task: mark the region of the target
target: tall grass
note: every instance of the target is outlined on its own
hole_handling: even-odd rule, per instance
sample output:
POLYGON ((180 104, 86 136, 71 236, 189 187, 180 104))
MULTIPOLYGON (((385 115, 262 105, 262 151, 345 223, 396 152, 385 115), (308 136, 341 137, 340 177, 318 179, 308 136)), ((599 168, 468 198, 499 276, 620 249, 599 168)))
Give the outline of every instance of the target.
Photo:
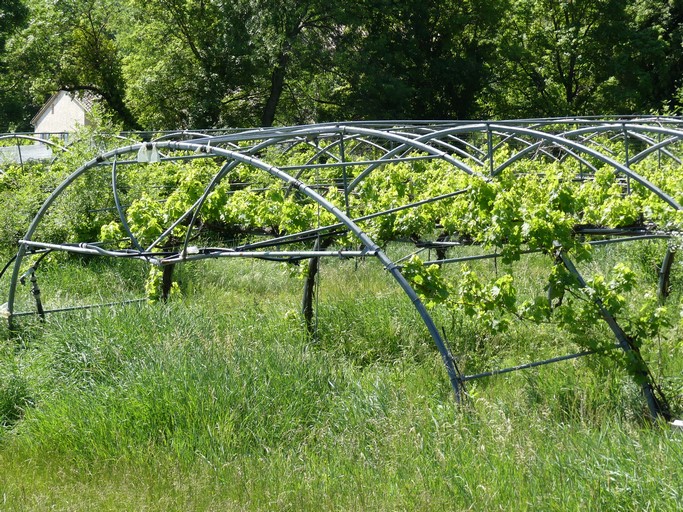
MULTIPOLYGON (((408 510, 528 510, 678 510, 683 502, 683 433, 644 421, 645 407, 637 386, 605 358, 593 357, 471 383, 467 403, 456 406, 442 363, 409 302, 376 263, 330 262, 322 266, 316 337, 306 337, 298 313, 301 284, 285 268, 261 262, 220 261, 181 270, 184 296, 167 304, 143 304, 51 315, 45 324, 26 318, 13 336, 5 335, 0 354, 0 467, 0 510, 408 510)), ((467 356, 461 362, 474 371, 572 349, 557 329, 519 325, 504 336, 488 334, 467 318, 452 318, 437 311, 456 353, 467 356)), ((67 260, 79 284, 58 297, 54 291, 67 285, 60 267, 44 268, 45 298, 60 306, 78 298, 134 294, 136 271, 67 260)), ((658 372, 674 379, 670 390, 675 406, 681 391, 675 383, 682 370, 680 349, 675 340, 662 340, 658 372)), ((529 290, 541 272, 534 261, 525 263, 529 290)), ((610 252, 600 260, 609 266, 610 252)))

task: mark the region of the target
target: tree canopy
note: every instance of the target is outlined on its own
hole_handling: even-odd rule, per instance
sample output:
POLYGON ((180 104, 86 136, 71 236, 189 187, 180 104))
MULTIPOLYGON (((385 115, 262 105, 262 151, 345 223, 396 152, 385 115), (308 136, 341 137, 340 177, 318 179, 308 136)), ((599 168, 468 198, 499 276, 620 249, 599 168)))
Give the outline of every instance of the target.
POLYGON ((5 52, 7 40, 23 26, 28 16, 28 9, 24 4, 15 0, 0 0, 0 129, 10 127, 13 121, 20 119, 26 115, 22 110, 22 100, 21 95, 15 94, 15 89, 11 75, 8 71, 5 52))
POLYGON ((621 114, 676 110, 681 102, 681 74, 683 70, 683 0, 360 0, 330 3, 319 0, 163 0, 0 0, 0 130, 29 129, 29 120, 48 96, 58 90, 92 92, 127 128, 162 129, 295 124, 332 120, 409 118, 424 119, 536 117, 578 114, 621 114))

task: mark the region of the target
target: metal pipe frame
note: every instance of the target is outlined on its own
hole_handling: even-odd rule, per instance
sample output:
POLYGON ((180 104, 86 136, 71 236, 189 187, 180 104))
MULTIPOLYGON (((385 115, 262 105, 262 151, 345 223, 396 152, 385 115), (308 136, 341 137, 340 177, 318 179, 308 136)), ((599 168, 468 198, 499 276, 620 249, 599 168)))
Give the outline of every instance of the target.
MULTIPOLYGON (((28 256, 42 250, 64 251, 103 257, 139 259, 158 266, 223 257, 258 258, 276 261, 296 261, 313 257, 344 258, 375 257, 391 275, 415 307, 441 355, 457 400, 462 398, 465 381, 479 376, 461 376, 443 338, 419 297, 401 273, 401 257, 393 259, 359 227, 365 221, 449 199, 468 190, 455 190, 354 218, 349 209, 348 197, 374 171, 388 165, 436 159, 449 164, 454 172, 478 176, 490 182, 506 168, 524 158, 540 158, 559 163, 570 157, 590 174, 596 171, 595 161, 640 184, 674 210, 682 208, 673 197, 633 169, 632 165, 655 153, 680 161, 671 147, 683 139, 683 121, 675 118, 633 116, 625 118, 554 118, 511 121, 403 121, 328 123, 316 125, 213 132, 185 131, 161 134, 151 142, 134 143, 105 152, 81 166, 63 181, 47 198, 31 222, 14 258, 7 299, 9 320, 29 313, 14 311, 17 287, 23 260, 28 256), (215 187, 240 165, 249 165, 278 181, 334 216, 336 223, 232 247, 190 247, 190 240, 206 200, 215 187), (151 143, 164 152, 162 162, 201 158, 225 159, 224 163, 207 183, 202 194, 187 210, 172 221, 150 245, 142 247, 128 225, 118 192, 118 166, 138 164, 135 159, 122 158, 151 143), (36 231, 53 204, 84 174, 105 165, 111 166, 111 182, 115 211, 132 247, 128 249, 106 249, 98 243, 68 244, 34 240, 36 231), (315 184, 304 182, 306 172, 329 168, 343 170, 343 184, 336 183, 344 191, 345 207, 340 209, 318 192, 315 184), (361 245, 361 250, 321 251, 303 249, 267 250, 282 245, 292 245, 339 233, 351 233, 361 245), (601 148, 598 136, 612 134, 639 141, 647 147, 621 163, 601 148), (314 152, 303 165, 274 166, 262 157, 269 148, 283 148, 281 155, 301 145, 309 146, 314 152), (188 230, 179 246, 160 250, 176 228, 182 225, 188 230), (514 151, 506 160, 496 165, 493 158, 503 147, 514 151)), ((606 240, 593 240, 587 243, 596 245, 654 238, 668 238, 672 233, 649 231, 603 231, 586 234, 607 236, 606 240)), ((424 264, 438 264, 495 258, 497 253, 429 260, 424 264)), ((660 281, 667 283, 672 255, 667 251, 660 281)), ((447 247, 458 243, 422 242, 417 247, 447 247)), ((486 372, 491 375, 540 365, 529 363, 515 368, 486 372)), ((556 362, 575 356, 562 356, 547 361, 556 362)), ((61 308, 45 312, 68 310, 72 308, 61 308)))

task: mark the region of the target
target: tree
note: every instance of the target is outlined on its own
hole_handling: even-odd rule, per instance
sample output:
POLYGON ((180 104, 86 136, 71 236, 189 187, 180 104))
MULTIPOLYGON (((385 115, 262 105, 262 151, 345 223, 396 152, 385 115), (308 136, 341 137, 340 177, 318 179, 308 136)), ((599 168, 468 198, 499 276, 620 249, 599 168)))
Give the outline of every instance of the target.
POLYGON ((17 94, 9 75, 5 55, 6 44, 9 37, 24 25, 28 16, 28 10, 22 1, 16 0, 0 0, 0 130, 4 131, 17 126, 23 127, 21 120, 24 116, 22 107, 24 98, 17 94))
POLYGON ((489 61, 495 52, 492 42, 507 2, 483 1, 428 0, 411 0, 400 2, 392 0, 367 0, 359 3, 355 11, 357 17, 348 24, 354 29, 348 31, 339 50, 338 61, 339 73, 347 78, 349 85, 348 109, 352 117, 371 118, 400 118, 431 119, 466 118, 477 114, 476 97, 489 78, 489 61))
MULTIPOLYGON (((243 32, 245 20, 238 3, 196 0, 143 1, 131 0, 130 5, 130 32, 120 34, 120 44, 125 54, 123 70, 128 86, 128 98, 132 108, 139 116, 144 126, 158 128, 175 128, 179 127, 208 128, 226 124, 253 125, 255 119, 250 112, 240 124, 239 115, 231 116, 234 106, 244 107, 253 103, 250 83, 255 72, 250 56, 249 40, 240 34, 240 26, 243 32)), ((236 108, 242 115, 248 108, 236 108)))
POLYGON ((311 108, 301 108, 301 102, 312 101, 299 93, 303 82, 316 83, 319 70, 334 46, 331 42, 338 24, 335 18, 338 8, 316 0, 297 1, 241 0, 226 2, 215 0, 152 0, 148 2, 134 0, 134 17, 138 21, 128 35, 121 34, 121 44, 125 51, 124 70, 129 86, 130 103, 146 124, 203 127, 220 126, 271 125, 275 122, 286 123, 296 119, 311 108), (281 109, 283 97, 287 97, 286 105, 291 111, 281 109), (160 92, 169 91, 167 99, 160 98, 160 92))
POLYGON ((15 0, 0 0, 0 52, 4 51, 7 38, 10 35, 24 24, 28 14, 28 10, 23 2, 15 0))
MULTIPOLYGON (((257 43, 258 48, 267 49, 261 55, 262 60, 269 63, 270 75, 267 81, 267 99, 261 115, 261 125, 270 126, 275 121, 277 108, 286 85, 288 77, 306 74, 314 76, 324 73, 331 65, 330 55, 334 51, 341 29, 340 24, 343 11, 341 6, 318 0, 291 0, 283 1, 261 0, 255 3, 259 11, 252 14, 256 24, 251 33, 257 43)), ((309 96, 308 101, 313 100, 313 96, 309 96)))
POLYGON ((114 28, 121 18, 121 3, 114 0, 35 0, 31 5, 29 22, 26 28, 12 40, 11 62, 15 73, 28 77, 28 92, 37 102, 41 102, 58 89, 78 93, 89 91, 99 97, 124 123, 128 128, 138 128, 139 125, 124 101, 125 87, 121 72, 121 58, 116 44, 114 28))
POLYGON ((663 36, 665 13, 652 17, 651 2, 636 0, 626 2, 619 0, 513 0, 506 25, 498 37, 499 58, 495 65, 494 78, 481 102, 489 113, 502 117, 527 117, 642 112, 662 102, 658 84, 667 74, 667 52, 672 48, 663 36))
POLYGON ((624 70, 632 71, 627 77, 630 87, 637 87, 645 93, 638 103, 643 107, 659 110, 663 106, 675 106, 676 100, 680 105, 680 93, 676 94, 681 86, 681 78, 683 74, 683 0, 639 0, 631 3, 629 9, 632 19, 634 37, 632 42, 629 62, 625 62, 624 70))

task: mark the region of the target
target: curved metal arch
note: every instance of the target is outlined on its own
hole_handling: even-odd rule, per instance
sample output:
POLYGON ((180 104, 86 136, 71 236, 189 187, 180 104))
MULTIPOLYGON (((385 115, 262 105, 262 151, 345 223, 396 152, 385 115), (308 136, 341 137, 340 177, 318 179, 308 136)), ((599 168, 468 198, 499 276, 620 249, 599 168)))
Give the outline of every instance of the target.
MULTIPOLYGON (((474 124, 467 124, 455 126, 449 126, 443 129, 435 130, 411 140, 422 145, 427 142, 440 141, 442 136, 446 135, 450 137, 457 133, 486 133, 490 132, 506 138, 506 140, 513 139, 518 142, 522 142, 528 145, 516 159, 520 158, 525 154, 538 148, 541 144, 531 144, 523 139, 507 133, 506 127, 502 127, 498 126, 496 130, 491 130, 492 123, 478 123, 474 124)), ((367 168, 356 177, 349 186, 349 192, 355 188, 364 177, 378 167, 381 163, 371 165, 367 168)), ((472 168, 465 169, 460 165, 455 164, 454 161, 459 162, 451 157, 446 159, 443 155, 438 155, 460 169, 472 175, 477 175, 486 178, 482 174, 471 169, 472 168)), ((400 146, 385 155, 385 157, 390 158, 397 154, 406 147, 400 146)), ((577 155, 575 157, 591 168, 592 167, 589 162, 577 155)), ((503 164, 503 166, 493 170, 492 174, 494 175, 501 171, 507 164, 503 164)), ((501 141, 495 146, 498 147, 506 141, 501 141)), ((511 160, 507 165, 511 163, 516 160, 511 160)))
MULTIPOLYGON (((545 156, 554 161, 559 162, 560 158, 554 155, 545 148, 543 144, 538 144, 530 142, 522 138, 498 131, 491 131, 492 135, 497 135, 503 137, 503 140, 497 142, 492 148, 493 153, 504 145, 510 145, 509 142, 511 140, 519 144, 520 143, 539 151, 545 156)), ((493 175, 497 174, 494 168, 493 175)))
MULTIPOLYGON (((348 132, 371 135, 383 139, 401 143, 398 147, 386 154, 383 159, 395 155, 404 149, 404 144, 444 159, 469 174, 480 174, 444 152, 436 150, 423 143, 447 134, 483 132, 491 129, 527 135, 538 139, 551 141, 561 147, 570 147, 580 153, 585 153, 612 167, 617 171, 630 177, 639 183, 676 209, 681 208, 669 195, 629 168, 593 149, 575 141, 571 141, 564 137, 587 133, 591 133, 621 129, 621 123, 606 122, 597 126, 593 125, 565 132, 558 136, 541 131, 518 127, 510 124, 484 123, 457 125, 449 124, 445 129, 437 130, 413 139, 376 129, 350 124, 332 124, 313 127, 303 127, 278 133, 276 137, 255 146, 261 148, 278 142, 285 138, 295 135, 348 132)), ((629 123, 629 128, 639 131, 680 135, 680 131, 664 128, 634 125, 629 123)), ((347 187, 347 192, 352 191, 364 177, 380 164, 373 164, 360 173, 347 187)), ((557 119, 549 119, 546 124, 559 124, 557 119)), ((572 123, 581 124, 577 120, 571 119, 572 123)), ((587 120, 579 120, 587 123, 587 120)))
MULTIPOLYGON (((564 132, 561 136, 572 136, 591 132, 595 134, 607 132, 625 132, 633 136, 640 133, 654 133, 671 137, 665 140, 666 144, 657 143, 657 147, 655 149, 651 143, 649 148, 638 154, 646 153, 636 161, 639 161, 650 153, 677 141, 683 141, 683 129, 677 129, 629 123, 615 123, 597 126, 592 129, 586 128, 564 132)), ((666 150, 665 154, 679 163, 682 160, 666 150)))
POLYGON ((341 137, 339 139, 339 144, 344 143, 345 149, 344 153, 348 156, 353 155, 360 152, 360 148, 367 146, 382 153, 386 153, 390 150, 380 144, 372 140, 365 138, 358 134, 354 134, 345 138, 341 137), (346 147, 346 143, 350 141, 354 145, 351 147, 346 147))
MULTIPOLYGON (((429 139, 434 138, 438 135, 452 133, 460 133, 464 131, 479 132, 494 130, 507 131, 528 136, 537 139, 550 141, 561 147, 568 147, 578 152, 587 154, 612 167, 617 171, 631 178, 656 195, 665 202, 677 210, 682 209, 680 205, 669 195, 643 177, 626 166, 589 147, 565 137, 565 134, 556 135, 536 130, 508 125, 502 125, 491 123, 483 123, 446 129, 430 134, 429 139)), ((572 134, 593 131, 593 129, 580 129, 566 133, 572 134)), ((656 132, 667 133, 671 130, 657 128, 652 129, 656 132)), ((608 131, 612 127, 606 126, 598 128, 608 131)), ((645 126, 643 131, 648 131, 645 126)))
MULTIPOLYGON (((316 158, 321 154, 328 154, 337 161, 340 166, 344 164, 340 157, 331 152, 330 149, 341 144, 346 140, 359 138, 361 134, 356 134, 345 139, 342 134, 338 129, 340 125, 336 124, 326 124, 313 127, 308 126, 304 127, 295 127, 290 133, 286 133, 277 132, 277 136, 267 138, 259 143, 243 151, 246 154, 256 154, 260 151, 267 148, 281 143, 289 139, 299 137, 303 142, 311 137, 315 137, 334 138, 330 145, 323 149, 312 157, 310 161, 316 158)), ((380 145, 368 140, 362 139, 363 143, 386 153, 386 149, 380 145)), ((298 179, 304 171, 302 168, 295 176, 298 179)), ((218 144, 220 140, 214 142, 218 144)))
POLYGON ((339 156, 330 151, 331 147, 336 146, 339 142, 335 141, 329 145, 321 148, 319 144, 319 139, 316 138, 317 144, 314 146, 317 150, 315 154, 311 158, 307 160, 306 165, 312 164, 324 155, 337 161, 337 162, 341 162, 339 156))
POLYGON ((504 163, 491 169, 491 175, 494 176, 498 174, 513 162, 519 160, 528 153, 539 151, 545 156, 556 162, 560 162, 562 160, 548 151, 544 146, 543 141, 533 143, 522 138, 514 136, 498 131, 491 131, 491 133, 500 136, 504 136, 503 140, 498 142, 492 149, 493 153, 511 140, 517 143, 521 143, 527 145, 523 149, 519 151, 504 163))
MULTIPOLYGON (((514 154, 507 160, 493 169, 492 175, 495 176, 499 174, 508 167, 517 161, 522 159, 526 155, 534 151, 543 145, 545 141, 538 141, 535 143, 529 143, 530 145, 514 154)), ((595 171, 595 167, 587 160, 580 155, 565 147, 561 147, 565 154, 573 157, 582 164, 587 166, 588 169, 595 171)), ((554 160, 561 163, 563 158, 554 157, 554 160)), ((547 155, 549 153, 543 152, 547 155)))
POLYGON ((182 137, 186 137, 191 140, 204 139, 214 139, 216 136, 209 133, 203 133, 198 131, 186 130, 180 130, 182 131, 177 131, 163 134, 151 140, 151 142, 162 142, 162 141, 179 139, 182 137))
MULTIPOLYGON (((597 137, 600 133, 593 131, 586 135, 587 136, 580 137, 580 141, 583 145, 587 146, 591 145, 596 146, 599 150, 603 151, 607 155, 616 156, 616 152, 612 149, 603 143, 598 141, 592 140, 597 137)), ((563 134, 567 132, 562 132, 563 134)))
MULTIPOLYGON (((492 147, 492 151, 494 152, 501 147, 506 144, 511 140, 525 145, 532 151, 540 148, 545 155, 556 161, 560 159, 543 149, 541 144, 533 144, 518 136, 509 134, 507 131, 497 130, 489 130, 488 128, 485 130, 481 130, 466 132, 464 133, 491 133, 491 135, 496 135, 503 138, 503 140, 499 141, 492 147)), ((444 131, 448 132, 448 136, 452 137, 454 132, 450 129, 434 130, 428 139, 420 138, 422 141, 431 140, 429 141, 441 140, 438 138, 444 131)), ((483 150, 478 150, 484 157, 491 156, 486 154, 483 150)), ((492 123, 483 123, 485 126, 490 127, 492 123)), ((478 160, 483 166, 485 163, 478 160)), ((460 134, 460 127, 458 127, 458 131, 460 134)))
MULTIPOLYGON (((439 139, 435 143, 441 146, 445 147, 451 151, 466 159, 470 159, 482 168, 485 164, 484 161, 473 154, 445 140, 439 139)), ((470 150, 485 157, 486 153, 479 148, 461 138, 453 136, 449 136, 447 140, 452 141, 456 144, 460 144, 470 150)))
MULTIPOLYGON (((506 168, 515 162, 519 160, 528 153, 531 152, 539 146, 543 145, 544 141, 539 141, 513 155, 512 157, 495 168, 492 174, 495 176, 501 173, 506 168)), ((565 147, 561 147, 565 154, 572 157, 580 163, 584 165, 594 173, 596 170, 595 166, 590 162, 575 152, 565 147)), ((556 161, 560 163, 564 162, 564 158, 557 158, 556 161)))
POLYGON ((318 151, 320 148, 313 144, 309 137, 299 136, 286 141, 288 145, 282 152, 282 154, 286 154, 291 152, 299 146, 304 145, 311 147, 318 151))
MULTIPOLYGON (((207 145, 201 145, 185 142, 170 141, 158 143, 158 147, 174 151, 197 151, 226 158, 250 165, 265 172, 291 186, 318 204, 330 213, 361 241, 368 252, 373 253, 392 276, 410 300, 427 328, 442 358, 456 396, 456 400, 460 400, 462 385, 453 360, 433 320, 420 298, 400 271, 399 267, 382 251, 380 247, 363 232, 361 228, 342 211, 306 184, 274 166, 254 157, 237 152, 207 145)), ((7 309, 11 318, 13 311, 16 287, 22 262, 27 250, 28 245, 41 221, 54 201, 78 178, 100 163, 123 154, 137 152, 146 142, 113 150, 94 158, 76 170, 61 183, 45 201, 31 223, 16 255, 8 297, 7 309)))
POLYGON ((611 132, 620 132, 616 135, 623 134, 625 129, 627 132, 652 133, 656 133, 673 137, 678 137, 683 138, 683 129, 667 128, 656 126, 652 126, 640 124, 626 123, 611 123, 609 124, 603 124, 596 126, 581 128, 566 131, 561 134, 564 137, 573 137, 579 135, 587 134, 596 135, 600 133, 611 132))
MULTIPOLYGON (((400 136, 391 134, 384 134, 386 139, 401 143, 401 145, 385 154, 381 159, 387 159, 392 157, 409 147, 426 152, 438 158, 441 158, 451 164, 455 167, 471 175, 483 177, 479 172, 475 171, 465 164, 445 152, 437 150, 428 145, 423 143, 422 140, 431 140, 433 134, 428 134, 413 140, 400 136)), ((377 163, 369 166, 355 177, 347 188, 347 194, 356 188, 361 181, 372 171, 383 163, 377 163)), ((469 131, 459 127, 452 130, 461 130, 465 132, 469 131)), ((376 134, 374 130, 369 130, 374 135, 376 134)), ((355 132, 359 128, 351 128, 355 132)), ((363 127, 362 132, 368 132, 363 127)))
MULTIPOLYGON (((427 131, 425 128, 426 133, 414 138, 416 140, 424 142, 428 141, 433 144, 445 147, 463 157, 471 159, 481 167, 485 167, 487 164, 484 160, 480 160, 473 155, 461 149, 451 145, 442 140, 438 135, 445 129, 442 126, 439 130, 435 129, 427 131)), ((498 141, 492 149, 494 151, 506 143, 510 138, 530 146, 530 143, 521 138, 510 135, 504 132, 497 131, 491 133, 503 138, 503 141, 498 141)), ((484 158, 488 157, 487 152, 468 142, 466 147, 480 154, 484 158)), ((464 144, 463 139, 455 137, 452 132, 447 137, 452 138, 464 144)), ((558 159, 553 155, 544 151, 546 155, 556 160, 558 159)), ((484 133, 480 131, 463 132, 466 133, 484 133)))
MULTIPOLYGON (((456 133, 488 133, 489 131, 498 135, 505 136, 507 140, 512 139, 519 142, 529 145, 514 155, 507 161, 492 170, 492 176, 499 174, 503 169, 517 160, 521 159, 524 155, 537 149, 542 145, 543 141, 535 143, 531 143, 521 138, 510 136, 498 126, 496 130, 491 130, 492 123, 476 123, 478 124, 465 125, 454 127, 450 127, 440 130, 436 130, 427 135, 422 136, 417 140, 424 141, 431 141, 439 138, 444 135, 451 136, 456 133)), ((594 168, 590 163, 578 155, 572 155, 590 168, 594 168)), ((496 147, 498 147, 505 141, 497 143, 496 147)), ((557 160, 553 155, 548 155, 550 156, 557 160)), ((564 151, 569 151, 565 147, 564 151)))
MULTIPOLYGON (((349 141, 358 142, 354 148, 360 146, 361 143, 367 145, 376 150, 386 153, 387 149, 380 145, 368 140, 362 139, 359 135, 355 135, 345 138, 336 136, 339 134, 334 134, 334 138, 328 137, 324 138, 330 140, 330 144, 323 148, 315 147, 320 150, 306 162, 309 165, 322 155, 325 154, 332 158, 340 165, 345 163, 340 156, 332 152, 331 149, 335 148, 349 141)), ((306 136, 306 140, 309 144, 311 143, 307 140, 309 136, 306 136)), ((319 140, 318 136, 315 137, 319 140)), ((292 148, 288 148, 289 151, 292 148)))
MULTIPOLYGON (((637 163, 646 158, 651 154, 657 151, 659 151, 676 142, 680 142, 682 139, 675 137, 671 137, 662 141, 656 142, 654 140, 647 138, 651 143, 647 148, 630 158, 630 163, 637 163)), ((683 163, 682 159, 667 150, 661 151, 667 156, 679 164, 683 163)))
MULTIPOLYGON (((440 139, 429 139, 433 140, 434 144, 439 146, 444 147, 452 153, 454 153, 461 157, 474 161, 478 166, 483 167, 485 166, 485 162, 477 158, 477 157, 461 148, 440 139)), ((437 131, 438 130, 425 128, 419 131, 427 133, 415 134, 403 131, 393 131, 393 133, 410 138, 413 140, 419 140, 428 135, 437 131)), ((486 153, 470 143, 456 137, 452 137, 455 141, 460 143, 464 146, 480 154, 485 157, 486 153)), ((412 148, 405 148, 405 153, 409 153, 412 148)))
MULTIPOLYGON (((325 124, 310 126, 298 127, 288 130, 263 130, 255 131, 251 130, 243 133, 250 137, 244 138, 239 138, 239 140, 256 140, 261 141, 249 148, 241 148, 245 153, 253 154, 270 146, 275 145, 296 137, 328 137, 339 136, 340 132, 340 128, 343 124, 330 124, 325 124), (262 137, 255 137, 258 133, 262 137)), ((214 137, 212 144, 218 146, 226 141, 226 137, 214 137)), ((368 141, 363 142, 370 144, 377 149, 384 150, 381 146, 368 141)), ((194 143, 203 144, 205 140, 195 140, 194 143)), ((230 140, 236 140, 236 135, 230 135, 230 140)))
MULTIPOLYGON (((41 220, 47 211, 57 198, 80 176, 86 171, 109 158, 122 154, 132 152, 134 148, 139 149, 143 144, 121 148, 108 153, 107 156, 99 156, 89 161, 80 167, 70 175, 59 185, 55 189, 45 201, 34 217, 23 239, 30 241, 41 220)), ((20 242, 12 273, 8 297, 7 308, 11 318, 13 312, 16 287, 22 262, 27 250, 27 245, 20 242)))
POLYGON ((525 134, 534 137, 551 141, 561 146, 568 146, 580 152, 585 153, 595 158, 612 167, 617 171, 629 177, 639 183, 644 187, 652 192, 665 202, 677 210, 682 209, 680 205, 670 196, 649 181, 626 166, 594 150, 579 143, 563 137, 524 128, 520 128, 508 127, 509 130, 525 134))
POLYGON ((595 133, 612 132, 617 131, 623 133, 625 128, 630 131, 645 133, 654 133, 678 137, 683 139, 683 129, 676 129, 628 123, 612 123, 596 126, 588 127, 562 132, 562 137, 572 137, 576 135, 581 135, 587 133, 595 133))
MULTIPOLYGON (((273 129, 269 130, 251 130, 244 133, 255 139, 255 134, 270 135, 267 139, 253 146, 247 153, 253 154, 269 146, 280 143, 284 140, 298 136, 333 135, 342 135, 347 133, 353 135, 366 135, 400 143, 401 145, 385 154, 381 159, 386 159, 394 156, 404 149, 410 147, 430 154, 436 157, 442 158, 461 170, 469 174, 480 175, 468 166, 447 153, 435 149, 430 146, 409 138, 389 132, 371 128, 364 128, 372 123, 330 123, 321 125, 298 127, 286 130, 273 129)), ((359 181, 375 168, 383 164, 379 163, 371 165, 362 172, 348 185, 346 193, 350 193, 357 185, 359 181)), ((223 142, 224 137, 216 137, 212 140, 215 145, 223 142)), ((392 122, 387 122, 388 127, 394 126, 392 122)), ((205 142, 202 140, 198 140, 193 143, 205 142)))
POLYGON ((39 138, 39 137, 32 136, 21 134, 8 134, 6 135, 0 135, 0 140, 13 139, 30 140, 51 146, 56 148, 62 151, 69 151, 66 147, 49 140, 39 138))

